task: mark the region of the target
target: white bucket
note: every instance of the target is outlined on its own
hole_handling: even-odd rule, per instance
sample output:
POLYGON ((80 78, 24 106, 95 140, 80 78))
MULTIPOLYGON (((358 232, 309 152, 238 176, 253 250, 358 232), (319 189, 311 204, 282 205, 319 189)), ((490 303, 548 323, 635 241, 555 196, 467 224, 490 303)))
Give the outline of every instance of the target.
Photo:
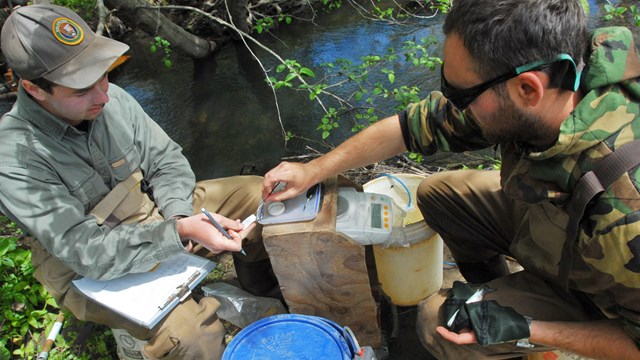
POLYGON ((391 240, 387 243, 373 246, 378 277, 384 293, 389 296, 393 304, 401 306, 412 306, 439 290, 442 285, 443 277, 443 243, 441 237, 425 224, 421 213, 415 204, 416 194, 418 186, 424 177, 412 174, 396 174, 377 178, 363 185, 365 192, 383 194, 391 197, 397 207, 405 212, 404 227, 395 229, 391 240))

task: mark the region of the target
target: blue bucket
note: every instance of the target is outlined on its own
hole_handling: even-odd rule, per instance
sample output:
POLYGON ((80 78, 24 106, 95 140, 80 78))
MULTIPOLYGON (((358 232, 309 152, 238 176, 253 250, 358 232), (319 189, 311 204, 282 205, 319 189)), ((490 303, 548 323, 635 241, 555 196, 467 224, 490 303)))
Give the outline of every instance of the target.
POLYGON ((222 360, 244 360, 249 359, 272 360, 294 359, 299 360, 325 359, 340 360, 352 360, 354 356, 354 340, 338 325, 330 320, 314 316, 294 314, 284 314, 271 316, 260 320, 248 326, 239 332, 230 343, 223 354, 222 360))

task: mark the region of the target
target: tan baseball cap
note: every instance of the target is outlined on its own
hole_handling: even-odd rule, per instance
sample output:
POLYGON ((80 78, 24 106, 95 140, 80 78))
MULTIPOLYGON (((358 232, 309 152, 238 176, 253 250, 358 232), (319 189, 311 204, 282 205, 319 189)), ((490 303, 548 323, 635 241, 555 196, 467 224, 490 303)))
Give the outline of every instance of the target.
POLYGON ((128 45, 94 33, 83 19, 68 8, 54 5, 31 5, 18 8, 7 18, 1 33, 1 43, 2 51, 9 67, 22 78, 28 80, 43 78, 57 84, 76 89, 84 89, 95 83, 123 53, 129 49, 128 45))

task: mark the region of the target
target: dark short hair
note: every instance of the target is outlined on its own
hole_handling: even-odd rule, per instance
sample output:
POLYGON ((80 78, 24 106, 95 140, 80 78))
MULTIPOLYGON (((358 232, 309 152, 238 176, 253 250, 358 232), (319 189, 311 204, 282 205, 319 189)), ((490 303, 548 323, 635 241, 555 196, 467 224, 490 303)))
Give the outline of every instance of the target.
MULTIPOLYGON (((583 63, 588 43, 588 17, 579 0, 455 0, 443 26, 444 35, 457 34, 462 38, 463 44, 477 64, 476 72, 485 80, 502 74, 515 67, 541 60, 550 60, 562 53, 569 54, 577 65, 583 63)), ((567 64, 563 62, 550 66, 548 70, 553 81, 551 86, 558 87, 567 69, 567 64)))
POLYGON ((30 80, 33 83, 46 92, 50 94, 52 93, 52 88, 58 84, 56 84, 46 79, 41 77, 36 79, 30 80))

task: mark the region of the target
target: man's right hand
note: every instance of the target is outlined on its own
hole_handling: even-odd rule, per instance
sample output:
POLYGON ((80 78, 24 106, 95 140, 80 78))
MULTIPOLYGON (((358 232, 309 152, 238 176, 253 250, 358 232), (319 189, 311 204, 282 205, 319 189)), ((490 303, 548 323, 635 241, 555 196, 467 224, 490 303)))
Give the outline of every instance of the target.
POLYGON ((256 226, 255 223, 245 229, 240 220, 232 220, 215 213, 211 214, 220 225, 228 232, 232 239, 228 238, 217 229, 204 214, 198 214, 188 217, 182 218, 177 220, 177 230, 180 238, 183 242, 187 240, 195 241, 213 253, 216 254, 226 251, 239 252, 242 248, 242 239, 256 226))
POLYGON ((267 201, 280 201, 292 198, 306 191, 314 185, 329 177, 348 170, 383 160, 407 150, 404 143, 399 117, 395 115, 375 123, 353 137, 347 140, 328 153, 305 164, 283 162, 267 173, 264 178, 262 192, 262 198, 267 201), (279 181, 287 184, 284 191, 270 194, 279 181))
POLYGON ((262 191, 262 199, 269 201, 281 201, 292 198, 306 191, 312 186, 322 180, 315 177, 315 171, 313 171, 313 165, 298 163, 283 162, 268 172, 264 177, 262 191), (284 190, 275 192, 272 191, 279 183, 285 183, 284 190))

